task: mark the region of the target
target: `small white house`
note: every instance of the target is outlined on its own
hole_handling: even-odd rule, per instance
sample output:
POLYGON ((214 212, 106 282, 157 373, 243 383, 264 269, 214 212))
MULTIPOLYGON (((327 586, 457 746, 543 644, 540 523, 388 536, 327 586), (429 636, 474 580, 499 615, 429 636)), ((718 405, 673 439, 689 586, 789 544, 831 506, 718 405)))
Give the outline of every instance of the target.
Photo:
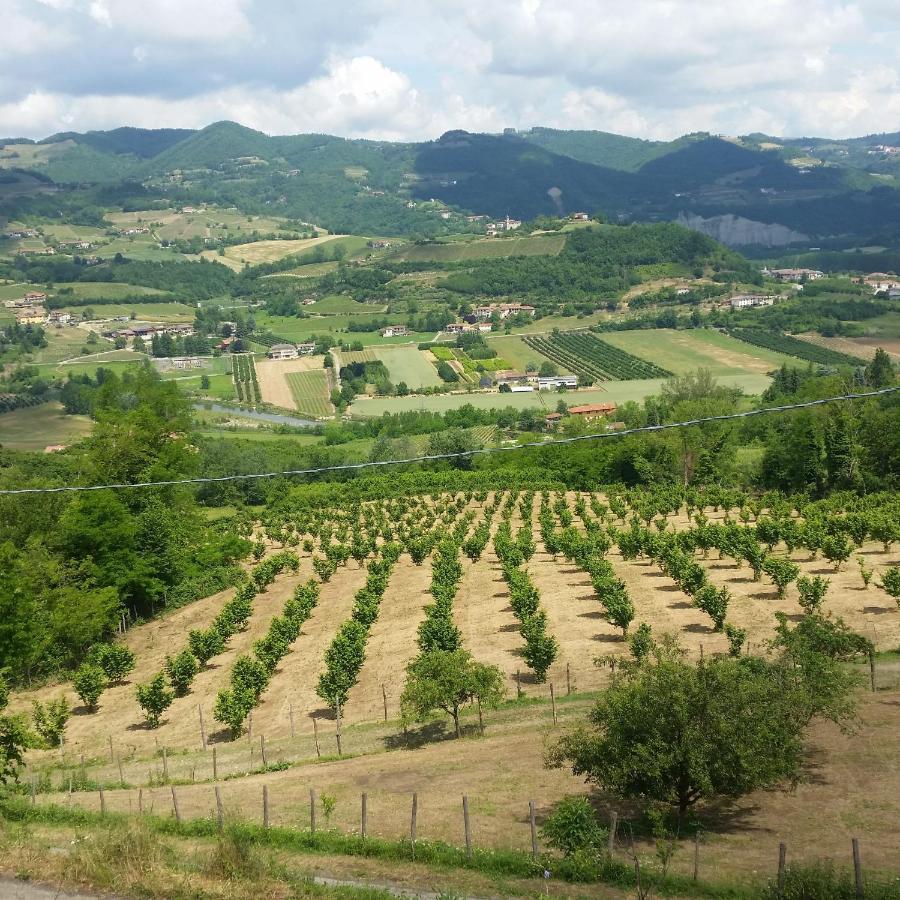
POLYGON ((299 355, 297 347, 291 344, 279 343, 271 346, 267 353, 268 358, 275 360, 281 360, 296 359, 299 355))
POLYGON ((404 325, 392 325, 381 329, 381 336, 387 338, 401 336, 405 336, 410 334, 409 328, 404 325))
POLYGON ((539 377, 538 384, 540 390, 552 390, 560 387, 573 388, 577 388, 578 382, 577 376, 573 375, 557 375, 559 376, 539 377))

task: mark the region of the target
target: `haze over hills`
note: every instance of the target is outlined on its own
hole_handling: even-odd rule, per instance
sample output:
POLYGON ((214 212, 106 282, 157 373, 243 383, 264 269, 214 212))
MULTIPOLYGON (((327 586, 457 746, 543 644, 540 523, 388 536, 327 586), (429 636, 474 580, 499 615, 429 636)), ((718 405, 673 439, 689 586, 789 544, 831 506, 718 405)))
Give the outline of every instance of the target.
MULTIPOLYGON (((120 128, 104 132, 63 132, 37 142, 11 138, 0 151, 5 183, 12 184, 19 173, 42 174, 58 185, 118 191, 124 203, 163 195, 177 202, 215 201, 253 212, 272 212, 318 222, 331 229, 433 236, 441 231, 440 219, 420 201, 434 199, 464 212, 526 219, 545 214, 598 211, 615 221, 678 220, 735 246, 844 248, 869 245, 894 246, 900 239, 900 133, 836 141, 824 138, 781 139, 759 134, 727 139, 703 133, 688 135, 670 142, 655 142, 595 131, 566 131, 544 128, 498 135, 450 131, 433 141, 419 143, 355 140, 316 134, 270 136, 232 122, 218 122, 201 130, 120 128)), ((28 203, 38 203, 25 188, 0 195, 7 217, 28 211, 28 203)))

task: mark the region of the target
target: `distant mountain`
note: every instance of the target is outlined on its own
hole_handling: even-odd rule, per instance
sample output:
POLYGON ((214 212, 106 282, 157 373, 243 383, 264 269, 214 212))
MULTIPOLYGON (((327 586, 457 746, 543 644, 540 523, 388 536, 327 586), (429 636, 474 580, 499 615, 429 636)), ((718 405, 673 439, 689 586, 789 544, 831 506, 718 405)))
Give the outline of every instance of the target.
POLYGON ((106 132, 60 133, 26 148, 11 141, 0 147, 0 163, 40 172, 60 185, 103 185, 106 194, 127 183, 132 196, 165 198, 170 202, 207 201, 319 223, 331 229, 373 234, 438 235, 460 227, 460 220, 439 217, 442 202, 460 212, 528 219, 539 215, 600 211, 614 221, 680 221, 734 245, 843 247, 900 244, 900 134, 894 133, 837 141, 823 138, 782 139, 759 134, 727 139, 699 133, 668 142, 648 141, 597 131, 570 131, 542 128, 497 135, 450 131, 433 141, 418 143, 354 140, 314 134, 273 137, 227 120, 199 130, 121 128, 106 132))

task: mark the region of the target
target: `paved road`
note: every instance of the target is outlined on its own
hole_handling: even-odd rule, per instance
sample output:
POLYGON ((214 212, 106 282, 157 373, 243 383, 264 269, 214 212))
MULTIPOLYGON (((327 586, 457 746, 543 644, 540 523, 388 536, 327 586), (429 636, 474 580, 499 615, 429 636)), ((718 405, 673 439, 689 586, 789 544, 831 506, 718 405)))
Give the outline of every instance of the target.
MULTIPOLYGON (((51 886, 0 877, 0 900, 99 900, 99 895, 87 895, 79 893, 68 893, 51 886)), ((111 895, 105 895, 108 899, 111 895)))

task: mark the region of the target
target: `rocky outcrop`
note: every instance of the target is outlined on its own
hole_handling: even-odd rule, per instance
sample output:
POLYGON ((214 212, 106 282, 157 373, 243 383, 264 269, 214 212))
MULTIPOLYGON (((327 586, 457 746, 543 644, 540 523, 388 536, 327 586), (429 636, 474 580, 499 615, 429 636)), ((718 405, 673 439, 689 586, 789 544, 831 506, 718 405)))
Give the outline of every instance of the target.
POLYGON ((809 236, 777 223, 765 223, 730 214, 705 218, 695 214, 681 212, 676 220, 679 224, 710 236, 727 245, 736 247, 740 246, 759 245, 770 247, 779 247, 810 240, 809 236))

